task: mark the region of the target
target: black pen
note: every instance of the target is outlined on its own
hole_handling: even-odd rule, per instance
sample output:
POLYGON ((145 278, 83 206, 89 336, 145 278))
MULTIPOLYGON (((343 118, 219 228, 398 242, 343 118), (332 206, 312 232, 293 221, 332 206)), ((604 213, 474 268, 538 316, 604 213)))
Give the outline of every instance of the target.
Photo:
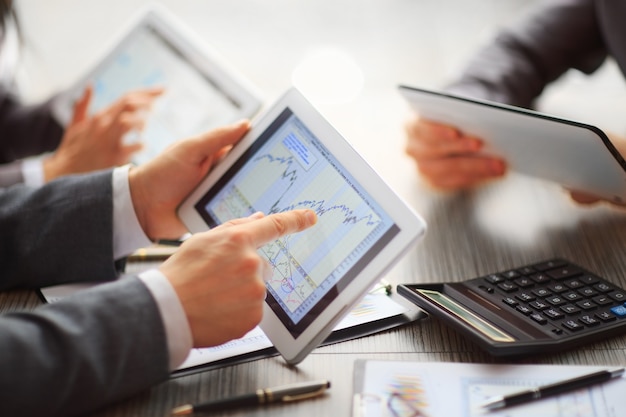
POLYGON ((612 370, 604 370, 547 385, 529 389, 512 394, 493 398, 481 407, 490 410, 495 410, 532 401, 539 399, 564 393, 604 382, 621 376, 624 372, 624 367, 612 370))
POLYGON ((161 239, 156 242, 156 243, 160 245, 175 246, 180 246, 183 242, 182 240, 174 239, 161 239))
POLYGON ((330 382, 326 380, 299 383, 271 388, 259 389, 254 393, 234 397, 195 405, 188 404, 173 409, 171 415, 187 415, 196 412, 206 412, 215 411, 280 402, 288 402, 312 398, 323 394, 330 386, 330 382))

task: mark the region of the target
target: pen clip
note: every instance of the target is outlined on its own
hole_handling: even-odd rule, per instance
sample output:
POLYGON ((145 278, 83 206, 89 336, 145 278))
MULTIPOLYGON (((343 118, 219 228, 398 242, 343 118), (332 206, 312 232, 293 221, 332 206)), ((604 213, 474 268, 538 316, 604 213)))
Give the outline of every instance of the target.
POLYGON ((301 394, 293 395, 286 395, 281 398, 281 402, 286 402, 297 401, 312 398, 323 394, 326 390, 326 386, 321 386, 318 390, 301 394))

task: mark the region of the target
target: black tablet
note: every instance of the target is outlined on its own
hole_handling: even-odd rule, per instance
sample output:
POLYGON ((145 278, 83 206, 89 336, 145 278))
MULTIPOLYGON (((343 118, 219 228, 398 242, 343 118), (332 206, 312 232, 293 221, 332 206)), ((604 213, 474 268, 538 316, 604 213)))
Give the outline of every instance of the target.
POLYGON ((616 202, 626 202, 626 162, 603 131, 594 126, 512 106, 478 100, 437 91, 400 85, 399 90, 420 117, 454 126, 466 133, 479 137, 485 141, 484 153, 503 157, 512 169, 520 173, 555 182, 570 190, 578 190, 616 202))

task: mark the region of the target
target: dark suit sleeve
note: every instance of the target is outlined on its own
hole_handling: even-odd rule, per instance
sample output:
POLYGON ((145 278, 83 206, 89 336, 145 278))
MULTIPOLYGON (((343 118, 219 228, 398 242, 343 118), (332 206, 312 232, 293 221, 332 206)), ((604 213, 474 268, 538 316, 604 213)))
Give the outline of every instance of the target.
POLYGON ((54 150, 59 144, 64 130, 55 119, 52 113, 52 99, 43 103, 35 105, 24 105, 13 95, 0 86, 0 164, 11 162, 29 156, 36 155, 54 150))
POLYGON ((0 289, 20 287, 25 288, 35 288, 62 283, 113 280, 118 276, 113 258, 112 237, 112 171, 108 170, 85 175, 64 177, 51 182, 40 188, 32 188, 21 185, 0 190, 0 264, 2 271, 0 278, 0 289))
POLYGON ((0 187, 7 187, 12 185, 19 184, 24 182, 24 177, 22 171, 22 161, 15 161, 13 162, 4 164, 0 164, 0 187))
POLYGON ((539 3, 539 7, 533 10, 515 25, 503 30, 471 59, 458 80, 447 87, 447 91, 455 93, 523 107, 532 107, 534 101, 542 92, 546 85, 558 78, 569 69, 573 68, 589 73, 597 69, 603 62, 607 54, 598 21, 595 0, 547 0, 539 3))
MULTIPOLYGON (((168 377, 168 356, 165 332, 157 304, 146 286, 137 277, 126 277, 94 288, 32 312, 11 313, 0 316, 0 416, 72 416, 82 414, 136 393, 168 377)), ((87 175, 65 177, 36 189, 18 186, 0 191, 0 284, 2 288, 33 287, 64 282, 110 280, 116 278, 112 250, 112 171, 103 171, 87 175)))
POLYGON ((83 414, 137 393, 168 378, 168 355, 164 329, 156 303, 143 283, 137 277, 127 277, 111 283, 104 284, 54 304, 41 307, 33 312, 5 314, 0 319, 0 416, 32 416, 69 417, 83 414))

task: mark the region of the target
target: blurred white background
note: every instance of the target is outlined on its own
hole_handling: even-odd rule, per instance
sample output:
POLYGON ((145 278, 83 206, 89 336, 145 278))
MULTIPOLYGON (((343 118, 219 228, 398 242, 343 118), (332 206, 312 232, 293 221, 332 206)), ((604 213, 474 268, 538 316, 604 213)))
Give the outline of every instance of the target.
MULTIPOLYGON (((534 2, 526 0, 474 0, 470 2, 455 0, 227 0, 166 0, 158 2, 182 20, 205 41, 214 47, 262 88, 270 93, 283 89, 289 82, 294 68, 309 54, 319 48, 332 47, 342 50, 363 70, 367 88, 394 86, 398 81, 437 84, 450 74, 494 27, 507 22, 520 10, 534 2)), ((44 94, 75 79, 96 59, 108 42, 125 27, 134 15, 153 2, 138 0, 16 0, 28 46, 25 65, 28 70, 32 94, 44 94)))
MULTIPOLYGON (((318 108, 389 181, 399 183, 414 172, 412 164, 403 154, 404 137, 403 124, 409 110, 396 91, 397 84, 403 83, 436 88, 446 83, 461 67, 470 54, 500 26, 506 24, 539 0, 164 0, 159 2, 256 85, 269 102, 296 81, 318 108)), ((25 40, 19 83, 26 100, 39 100, 72 83, 93 65, 115 38, 123 32, 133 17, 152 2, 141 0, 16 0, 25 40)), ((610 61, 595 75, 588 77, 573 72, 549 90, 540 104, 543 110, 579 119, 626 135, 626 119, 622 116, 626 105, 626 83, 610 61)))

